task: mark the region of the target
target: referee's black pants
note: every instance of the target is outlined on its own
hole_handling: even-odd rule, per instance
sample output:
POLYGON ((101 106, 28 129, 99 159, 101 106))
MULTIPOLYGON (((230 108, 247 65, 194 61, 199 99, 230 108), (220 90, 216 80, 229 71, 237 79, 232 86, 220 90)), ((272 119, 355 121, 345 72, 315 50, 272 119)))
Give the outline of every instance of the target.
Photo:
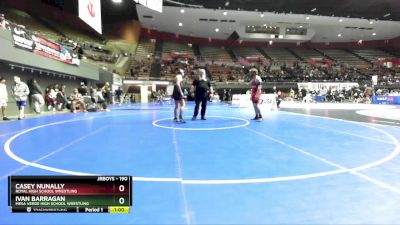
POLYGON ((200 98, 196 98, 195 101, 195 108, 193 117, 197 117, 199 112, 200 102, 201 104, 201 117, 204 118, 206 113, 207 102, 207 98, 206 97, 202 97, 200 98))

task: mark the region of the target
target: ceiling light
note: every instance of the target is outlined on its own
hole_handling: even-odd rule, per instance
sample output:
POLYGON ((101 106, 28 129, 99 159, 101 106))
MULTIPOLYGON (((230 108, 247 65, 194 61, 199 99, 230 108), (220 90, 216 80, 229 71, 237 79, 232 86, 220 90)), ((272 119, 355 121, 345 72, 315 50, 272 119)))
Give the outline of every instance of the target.
POLYGON ((229 6, 230 2, 228 0, 225 4, 226 7, 229 6))
POLYGON ((341 18, 340 17, 339 22, 343 22, 343 19, 341 18))
POLYGON ((217 28, 216 27, 215 32, 219 32, 219 28, 217 28))
POLYGON ((259 15, 261 16, 260 17, 264 18, 262 17, 264 17, 264 13, 263 13, 259 15))
POLYGON ((275 35, 271 34, 273 35, 270 35, 271 38, 275 38, 275 35))
POLYGON ((227 14, 226 10, 225 12, 224 10, 223 15, 226 16, 227 14))
POLYGON ((114 3, 122 3, 122 0, 113 0, 114 3))
POLYGON ((376 33, 372 33, 372 36, 376 36, 377 34, 376 33))
POLYGON ((370 26, 371 25, 375 23, 372 21, 369 22, 370 26))
POLYGON ((269 42, 269 45, 272 45, 273 43, 273 41, 271 39, 269 42))
POLYGON ((177 24, 181 27, 184 25, 182 24, 184 23, 180 22, 177 24))
POLYGON ((342 34, 338 34, 338 37, 342 37, 342 34))
POLYGON ((318 8, 315 8, 311 9, 311 12, 315 12, 317 9, 318 8))
POLYGON ((309 20, 311 18, 308 16, 307 15, 306 20, 309 20))
POLYGON ((301 26, 300 24, 299 28, 303 28, 302 24, 301 26))
POLYGON ((186 10, 182 9, 181 8, 180 13, 185 13, 185 11, 186 10))

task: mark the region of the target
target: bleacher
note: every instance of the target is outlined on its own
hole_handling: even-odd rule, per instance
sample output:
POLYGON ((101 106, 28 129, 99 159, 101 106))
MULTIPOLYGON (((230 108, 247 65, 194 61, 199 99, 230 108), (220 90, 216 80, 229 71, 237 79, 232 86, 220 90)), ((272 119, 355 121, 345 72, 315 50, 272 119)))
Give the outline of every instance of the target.
POLYGON ((142 57, 146 57, 146 58, 153 55, 154 54, 155 42, 153 42, 150 40, 144 39, 142 39, 140 40, 135 52, 135 56, 142 57))
POLYGON ((246 58, 247 57, 258 57, 265 60, 265 57, 255 48, 250 48, 244 47, 242 48, 236 48, 232 49, 236 57, 246 58))
POLYGON ((299 56, 306 61, 308 61, 312 59, 323 58, 325 57, 322 55, 317 51, 313 49, 299 48, 292 48, 294 49, 290 49, 299 56))
POLYGON ((19 10, 11 9, 6 9, 1 12, 5 14, 5 18, 9 21, 16 24, 22 25, 27 29, 38 35, 42 36, 48 39, 54 41, 56 41, 62 36, 54 30, 43 24, 27 13, 19 10))
POLYGON ((216 63, 232 63, 232 59, 228 53, 223 47, 205 46, 201 46, 199 47, 202 58, 205 61, 211 62, 212 61, 216 63))
POLYGON ((211 76, 212 81, 223 82, 228 80, 228 76, 231 72, 231 68, 227 66, 224 66, 215 64, 213 65, 209 65, 207 68, 211 76))
POLYGON ((127 76, 131 76, 133 75, 136 79, 143 80, 149 80, 151 69, 152 59, 154 52, 155 46, 155 42, 147 39, 141 39, 138 44, 135 53, 134 57, 132 57, 129 68, 125 74, 127 76))
POLYGON ((289 62, 298 61, 298 59, 290 52, 286 49, 282 48, 265 48, 265 47, 261 49, 275 61, 278 62, 289 62))
POLYGON ((320 49, 318 50, 322 52, 326 55, 330 57, 336 61, 336 62, 349 65, 352 66, 366 66, 369 64, 356 56, 344 50, 338 49, 320 49))
POLYGON ((396 58, 396 57, 388 53, 378 49, 355 49, 351 51, 366 59, 371 62, 377 61, 377 60, 381 59, 385 59, 396 58))
POLYGON ((189 56, 189 57, 193 58, 195 54, 194 53, 193 49, 189 45, 180 43, 168 42, 164 42, 163 47, 163 54, 169 54, 173 53, 188 54, 189 56))

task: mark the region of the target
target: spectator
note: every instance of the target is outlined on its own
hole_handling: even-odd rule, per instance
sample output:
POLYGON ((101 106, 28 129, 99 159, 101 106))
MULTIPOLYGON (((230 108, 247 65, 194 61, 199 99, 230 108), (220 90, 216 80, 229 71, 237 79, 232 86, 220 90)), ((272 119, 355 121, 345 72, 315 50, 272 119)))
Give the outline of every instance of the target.
POLYGON ((122 101, 123 92, 121 87, 119 87, 115 92, 115 96, 118 103, 121 104, 122 104, 123 100, 122 101))
POLYGON ((81 82, 81 85, 79 89, 78 88, 79 93, 83 96, 87 96, 89 93, 89 89, 85 84, 84 82, 81 82))
POLYGON ((76 106, 79 105, 80 105, 80 110, 81 108, 84 112, 88 112, 86 110, 86 106, 84 101, 83 98, 82 93, 81 95, 76 87, 73 91, 73 92, 70 97, 71 103, 71 111, 72 113, 76 113, 76 106))
POLYGON ((110 111, 109 110, 107 107, 107 105, 103 96, 103 94, 101 88, 97 89, 94 89, 94 94, 93 96, 95 100, 95 103, 100 104, 102 109, 106 111, 110 111))
POLYGON ((47 106, 48 111, 53 110, 53 112, 56 111, 57 97, 57 93, 54 89, 53 87, 47 87, 45 93, 45 102, 47 106))
POLYGON ((41 114, 41 109, 44 104, 43 92, 41 88, 36 79, 32 79, 28 81, 28 86, 30 90, 30 94, 31 104, 32 105, 34 110, 37 114, 41 114))
POLYGON ((62 85, 62 86, 58 91, 56 95, 57 107, 58 110, 61 111, 65 109, 68 101, 65 93, 66 86, 64 85, 62 85))
POLYGON ((105 104, 108 106, 110 104, 111 104, 112 97, 111 92, 111 88, 109 83, 107 81, 104 86, 102 88, 102 93, 105 100, 105 104))
POLYGON ((14 81, 15 83, 13 87, 12 88, 12 93, 16 101, 16 104, 19 110, 19 115, 18 120, 21 120, 25 118, 25 114, 24 110, 25 110, 26 103, 29 93, 29 89, 27 85, 23 82, 21 81, 20 77, 16 76, 14 76, 14 81))
POLYGON ((8 99, 8 95, 6 87, 6 80, 2 77, 0 77, 0 104, 2 115, 3 120, 5 121, 9 120, 9 119, 6 114, 6 111, 8 99))

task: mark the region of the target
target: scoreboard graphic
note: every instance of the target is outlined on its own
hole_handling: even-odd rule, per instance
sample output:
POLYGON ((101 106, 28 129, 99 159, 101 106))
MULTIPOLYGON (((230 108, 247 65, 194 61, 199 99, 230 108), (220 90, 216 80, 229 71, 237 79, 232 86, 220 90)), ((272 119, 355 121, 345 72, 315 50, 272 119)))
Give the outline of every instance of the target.
POLYGON ((132 176, 10 176, 8 180, 9 192, 8 204, 13 213, 129 213, 132 205, 132 176))

